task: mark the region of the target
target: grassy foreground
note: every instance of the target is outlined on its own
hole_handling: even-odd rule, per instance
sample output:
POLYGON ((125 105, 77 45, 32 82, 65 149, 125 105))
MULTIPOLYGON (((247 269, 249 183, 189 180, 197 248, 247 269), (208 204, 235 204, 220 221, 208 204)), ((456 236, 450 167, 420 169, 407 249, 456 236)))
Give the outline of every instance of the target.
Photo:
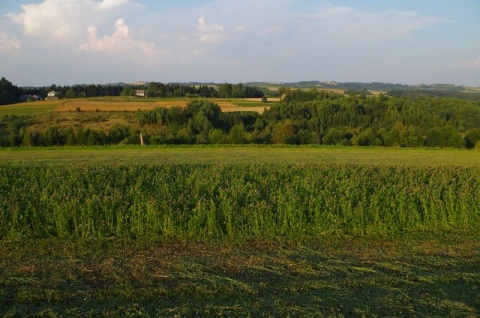
POLYGON ((301 244, 293 242, 257 242, 232 245, 218 244, 161 244, 135 240, 30 240, 19 242, 0 242, 0 317, 7 317, 247 317, 478 317, 480 313, 480 244, 477 232, 447 232, 442 235, 401 236, 393 238, 357 237, 325 237, 301 244))
POLYGON ((479 152, 454 150, 293 147, 168 147, 129 148, 4 149, 0 151, 0 288, 0 317, 282 317, 480 317, 480 241, 478 200, 480 191, 479 152))

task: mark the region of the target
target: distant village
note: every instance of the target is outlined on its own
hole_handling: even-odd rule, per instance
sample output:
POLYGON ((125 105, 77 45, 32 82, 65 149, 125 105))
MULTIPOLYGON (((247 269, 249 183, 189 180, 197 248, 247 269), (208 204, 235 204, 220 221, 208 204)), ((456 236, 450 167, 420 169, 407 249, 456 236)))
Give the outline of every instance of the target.
MULTIPOLYGON (((36 94, 25 94, 20 96, 20 100, 23 102, 26 102, 39 101, 44 99, 40 96, 36 94)), ((53 90, 51 92, 50 90, 44 100, 58 100, 57 94, 58 93, 53 90)), ((147 96, 146 90, 136 90, 135 92, 135 96, 137 97, 146 98, 147 96)))

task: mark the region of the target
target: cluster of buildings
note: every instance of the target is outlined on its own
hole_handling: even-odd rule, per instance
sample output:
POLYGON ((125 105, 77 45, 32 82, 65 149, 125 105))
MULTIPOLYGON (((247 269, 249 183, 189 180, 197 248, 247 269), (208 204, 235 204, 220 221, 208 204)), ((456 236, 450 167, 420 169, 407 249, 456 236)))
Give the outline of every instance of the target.
MULTIPOLYGON (((20 96, 21 101, 25 102, 30 101, 38 101, 44 99, 40 96, 35 94, 26 94, 20 96)), ((56 100, 59 98, 57 97, 56 96, 56 92, 54 91, 50 91, 50 93, 49 91, 45 100, 56 100)))
MULTIPOLYGON (((44 99, 40 96, 38 95, 28 94, 24 94, 26 95, 21 95, 20 99, 24 102, 33 101, 38 101, 44 99)), ((45 96, 45 100, 58 100, 58 98, 56 95, 57 93, 53 90, 49 92, 48 93, 46 98, 45 96)), ((135 96, 144 98, 148 96, 146 90, 136 90, 135 92, 135 96)))

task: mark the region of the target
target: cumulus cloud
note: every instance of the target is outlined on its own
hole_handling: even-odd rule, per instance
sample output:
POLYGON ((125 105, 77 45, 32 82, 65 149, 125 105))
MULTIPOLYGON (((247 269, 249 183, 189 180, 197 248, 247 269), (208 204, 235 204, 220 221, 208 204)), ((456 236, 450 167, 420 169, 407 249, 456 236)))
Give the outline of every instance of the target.
POLYGON ((14 54, 20 50, 21 46, 20 42, 16 39, 11 37, 7 34, 3 32, 0 32, 0 52, 2 52, 10 54, 14 54))
POLYGON ((88 27, 88 42, 80 46, 80 49, 85 51, 106 53, 110 55, 127 55, 131 56, 138 54, 149 56, 153 56, 159 52, 154 43, 140 40, 132 37, 130 29, 123 19, 118 19, 115 23, 115 30, 113 34, 109 36, 98 37, 98 30, 93 26, 88 27))
MULTIPOLYGON (((137 55, 146 56, 153 56, 159 52, 153 43, 139 39, 133 33, 123 18, 117 19, 114 25, 115 29, 111 35, 99 36, 107 26, 107 21, 111 21, 112 14, 127 14, 128 4, 136 4, 131 0, 44 0, 40 3, 22 5, 22 12, 18 14, 9 14, 8 17, 13 21, 22 25, 24 33, 31 38, 35 38, 40 42, 47 45, 55 43, 57 47, 64 47, 85 52, 94 52, 111 55, 133 56, 137 55)), ((10 41, 12 46, 15 42, 10 41)))
POLYGON ((128 0, 105 0, 97 4, 97 8, 103 10, 107 10, 115 7, 120 6, 130 1, 128 0))
POLYGON ((22 25, 25 33, 31 36, 41 36, 49 39, 49 41, 58 40, 66 41, 70 37, 75 36, 78 32, 77 22, 79 14, 84 10, 85 2, 68 0, 64 1, 58 0, 46 0, 39 4, 30 4, 22 5, 23 12, 18 14, 10 14, 8 15, 13 21, 22 25))
POLYGON ((54 41, 65 43, 63 44, 75 42, 82 34, 89 23, 97 23, 104 20, 109 11, 127 4, 131 0, 105 0, 101 1, 87 0, 45 0, 37 4, 26 4, 21 6, 23 12, 16 14, 8 14, 7 16, 13 21, 23 26, 24 33, 33 37, 41 37, 49 42, 54 41))
POLYGON ((217 24, 209 25, 206 22, 205 18, 202 14, 198 19, 197 30, 197 36, 200 42, 210 44, 219 43, 225 41, 228 37, 228 36, 223 26, 217 24))
MULTIPOLYGON (((166 74, 158 70, 170 69, 173 77, 184 72, 187 80, 193 74, 211 74, 215 68, 219 79, 224 80, 225 69, 231 66, 231 74, 244 74, 251 70, 250 79, 255 78, 255 71, 270 76, 269 71, 277 71, 280 77, 284 73, 297 74, 296 78, 311 77, 331 70, 336 77, 343 67, 345 74, 350 74, 353 63, 348 64, 352 57, 366 65, 378 65, 378 56, 395 57, 399 60, 405 60, 416 53, 404 51, 401 42, 394 39, 414 36, 421 30, 436 31, 435 26, 451 22, 445 19, 430 15, 423 5, 418 7, 422 12, 380 9, 374 4, 356 4, 346 5, 344 0, 321 1, 301 0, 238 0, 224 1, 212 0, 187 2, 179 1, 112 0, 24 0, 18 13, 8 15, 10 21, 3 23, 12 29, 0 28, 0 52, 20 50, 20 40, 23 47, 35 47, 57 64, 61 54, 66 55, 84 70, 97 71, 98 65, 125 72, 123 57, 133 60, 142 60, 146 63, 129 63, 135 71, 140 71, 139 65, 146 65, 141 71, 156 74, 166 74), (298 61, 285 68, 289 59, 298 61), (92 62, 101 61, 94 67, 92 62), (118 64, 122 67, 109 67, 118 64), (143 8, 137 1, 144 3, 143 8)), ((455 65, 456 68, 479 69, 480 58, 455 65)), ((418 51, 428 52, 429 39, 424 37, 425 41, 418 41, 418 51)))

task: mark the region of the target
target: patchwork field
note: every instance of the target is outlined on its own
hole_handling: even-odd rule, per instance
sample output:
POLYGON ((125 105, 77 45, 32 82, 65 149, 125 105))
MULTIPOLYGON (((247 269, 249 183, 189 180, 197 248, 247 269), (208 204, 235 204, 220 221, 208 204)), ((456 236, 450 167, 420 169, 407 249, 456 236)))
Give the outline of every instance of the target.
MULTIPOLYGON (((111 100, 103 100, 99 99, 95 100, 82 99, 78 99, 62 101, 54 111, 61 112, 86 111, 86 112, 99 111, 101 112, 106 111, 110 112, 115 111, 126 111, 149 110, 159 107, 170 107, 174 106, 185 107, 192 99, 168 99, 164 100, 158 99, 145 100, 137 99, 133 101, 123 101, 118 98, 111 100)), ((213 99, 212 101, 218 104, 224 113, 225 112, 250 111, 262 113, 264 109, 269 107, 268 104, 261 104, 261 101, 254 99, 236 99, 232 100, 228 99, 213 99)))

